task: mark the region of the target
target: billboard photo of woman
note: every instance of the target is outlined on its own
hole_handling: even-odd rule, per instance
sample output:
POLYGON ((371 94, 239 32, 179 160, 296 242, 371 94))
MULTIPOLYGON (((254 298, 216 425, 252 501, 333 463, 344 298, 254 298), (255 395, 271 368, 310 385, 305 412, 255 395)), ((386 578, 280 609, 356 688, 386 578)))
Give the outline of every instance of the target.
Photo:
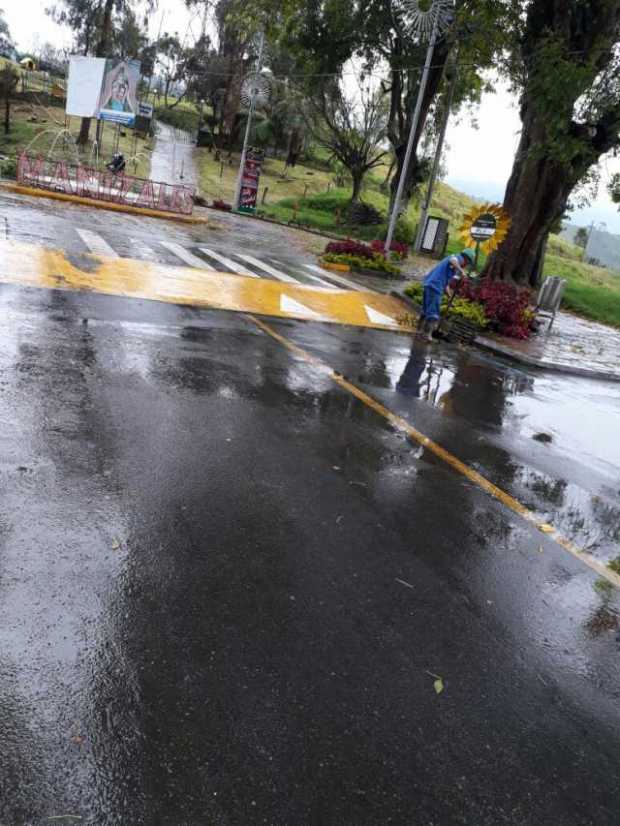
POLYGON ((138 87, 140 75, 140 62, 108 59, 106 64, 100 101, 99 117, 103 120, 112 121, 133 127, 138 107, 138 87))

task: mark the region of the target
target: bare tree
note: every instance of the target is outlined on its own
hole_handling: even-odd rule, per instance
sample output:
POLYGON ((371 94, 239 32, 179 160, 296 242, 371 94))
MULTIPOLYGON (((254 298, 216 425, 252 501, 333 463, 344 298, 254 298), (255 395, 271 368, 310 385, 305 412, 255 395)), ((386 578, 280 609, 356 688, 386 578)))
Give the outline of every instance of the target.
POLYGON ((386 135, 387 117, 384 94, 378 89, 372 89, 361 81, 356 95, 344 91, 342 80, 338 79, 321 85, 313 95, 306 99, 305 116, 308 129, 317 143, 327 149, 348 171, 352 180, 352 203, 359 201, 365 176, 372 169, 379 166, 388 153, 384 146, 386 135))

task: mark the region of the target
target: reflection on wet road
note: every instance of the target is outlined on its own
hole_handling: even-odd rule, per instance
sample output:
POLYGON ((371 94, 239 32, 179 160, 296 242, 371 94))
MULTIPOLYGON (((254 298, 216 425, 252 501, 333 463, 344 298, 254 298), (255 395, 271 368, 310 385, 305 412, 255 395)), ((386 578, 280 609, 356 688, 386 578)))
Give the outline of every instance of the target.
MULTIPOLYGON (((620 803, 618 596, 579 562, 458 474, 391 429, 383 419, 240 316, 103 296, 2 286, 0 401, 3 498, 0 553, 0 824, 42 823, 68 813, 92 824, 199 826, 206 824, 489 824, 615 824, 620 803), (445 691, 436 695, 433 674, 442 676, 445 691)), ((403 335, 325 325, 276 322, 273 327, 324 361, 606 561, 617 554, 620 456, 612 436, 620 407, 615 386, 521 372, 471 352, 413 348, 403 335)))

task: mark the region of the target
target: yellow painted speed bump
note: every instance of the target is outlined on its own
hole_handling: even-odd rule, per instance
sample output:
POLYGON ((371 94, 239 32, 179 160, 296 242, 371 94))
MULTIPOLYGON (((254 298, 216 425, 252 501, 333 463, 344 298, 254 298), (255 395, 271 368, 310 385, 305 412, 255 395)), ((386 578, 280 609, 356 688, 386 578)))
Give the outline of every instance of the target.
POLYGON ((62 251, 19 242, 0 240, 0 281, 37 287, 80 290, 187 305, 281 317, 410 332, 412 328, 399 324, 399 317, 403 316, 403 305, 394 297, 373 292, 323 288, 186 267, 173 267, 149 261, 86 255, 72 255, 62 251))

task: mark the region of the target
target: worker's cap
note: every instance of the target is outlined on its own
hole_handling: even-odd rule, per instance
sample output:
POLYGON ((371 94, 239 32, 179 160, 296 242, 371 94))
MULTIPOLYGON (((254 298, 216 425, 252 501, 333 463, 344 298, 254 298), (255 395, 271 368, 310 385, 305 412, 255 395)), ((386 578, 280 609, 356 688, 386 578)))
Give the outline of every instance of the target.
POLYGON ((475 255, 472 249, 466 248, 468 249, 463 250, 461 254, 472 267, 475 263, 475 255))

